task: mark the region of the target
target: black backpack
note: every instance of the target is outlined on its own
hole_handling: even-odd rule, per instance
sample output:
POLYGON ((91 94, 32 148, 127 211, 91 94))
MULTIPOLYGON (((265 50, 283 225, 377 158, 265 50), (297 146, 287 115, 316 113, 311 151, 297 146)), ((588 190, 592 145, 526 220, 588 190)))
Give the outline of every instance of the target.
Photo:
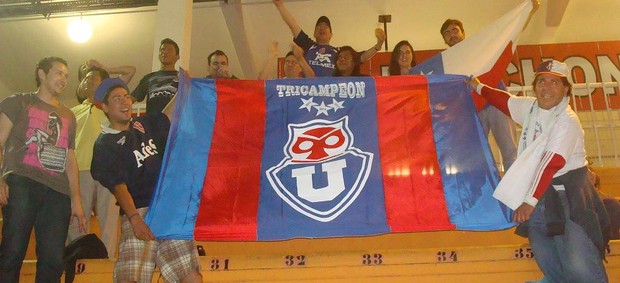
POLYGON ((102 259, 109 258, 106 247, 100 239, 94 234, 88 234, 74 240, 65 247, 65 254, 64 258, 65 264, 65 283, 69 283, 73 282, 75 275, 77 259, 102 259))

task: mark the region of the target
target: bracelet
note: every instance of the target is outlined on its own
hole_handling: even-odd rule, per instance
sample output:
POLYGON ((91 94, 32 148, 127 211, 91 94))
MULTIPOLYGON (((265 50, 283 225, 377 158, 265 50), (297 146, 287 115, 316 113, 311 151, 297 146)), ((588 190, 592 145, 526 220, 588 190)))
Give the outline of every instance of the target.
POLYGON ((128 221, 130 222, 132 218, 139 215, 139 213, 137 212, 128 217, 128 221))

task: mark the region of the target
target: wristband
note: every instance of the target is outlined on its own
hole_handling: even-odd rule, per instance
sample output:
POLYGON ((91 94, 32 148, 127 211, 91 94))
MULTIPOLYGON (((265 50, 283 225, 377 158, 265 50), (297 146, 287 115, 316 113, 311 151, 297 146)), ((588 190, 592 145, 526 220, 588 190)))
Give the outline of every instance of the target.
POLYGON ((524 201, 524 203, 526 203, 533 207, 535 207, 537 204, 539 200, 534 197, 526 197, 524 201))
POLYGON ((482 90, 482 89, 484 86, 484 84, 480 83, 479 83, 476 88, 476 92, 479 94, 481 94, 482 90))
POLYGON ((132 218, 140 214, 137 212, 135 212, 135 213, 128 217, 128 221, 130 222, 132 218))

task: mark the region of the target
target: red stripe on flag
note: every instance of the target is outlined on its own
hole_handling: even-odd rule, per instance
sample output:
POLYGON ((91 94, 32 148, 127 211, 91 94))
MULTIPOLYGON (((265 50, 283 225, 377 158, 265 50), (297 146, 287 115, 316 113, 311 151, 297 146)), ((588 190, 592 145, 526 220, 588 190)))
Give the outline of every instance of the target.
POLYGON ((427 80, 422 76, 402 76, 398 78, 391 77, 389 81, 386 77, 376 77, 377 99, 377 110, 379 137, 380 158, 383 174, 384 190, 388 222, 392 232, 418 231, 429 230, 452 230, 456 227, 450 223, 446 206, 441 175, 441 170, 438 163, 433 135, 427 80))
POLYGON ((258 203, 259 199, 260 171, 264 136, 266 113, 264 86, 264 81, 228 80, 217 80, 216 84, 217 96, 217 106, 214 130, 207 169, 194 234, 195 240, 223 240, 233 238, 237 240, 256 240, 258 203))
MULTIPOLYGON (((512 46, 512 42, 509 42, 507 46, 502 53, 491 69, 491 70, 486 73, 479 76, 478 77, 481 82, 485 84, 493 87, 497 87, 506 71, 508 66, 512 59, 513 55, 512 46)), ((484 97, 473 92, 472 95, 474 103, 478 112, 484 107, 487 101, 484 97)))

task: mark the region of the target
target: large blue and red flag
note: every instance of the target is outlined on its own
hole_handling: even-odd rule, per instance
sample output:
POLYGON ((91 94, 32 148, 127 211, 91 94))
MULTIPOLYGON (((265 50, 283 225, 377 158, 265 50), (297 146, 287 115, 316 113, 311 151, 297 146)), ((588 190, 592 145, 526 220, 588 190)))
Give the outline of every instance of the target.
MULTIPOLYGON (((409 74, 457 74, 478 77, 483 83, 493 86, 498 86, 513 56, 518 38, 526 23, 533 6, 530 0, 525 1, 474 35, 466 38, 462 41, 412 68, 409 74)), ((487 102, 482 96, 473 94, 472 97, 478 111, 482 109, 487 102)))
POLYGON ((303 237, 312 238, 439 230, 493 230, 511 227, 511 211, 491 196, 500 179, 470 96, 471 90, 460 76, 448 75, 422 76, 292 79, 260 81, 191 79, 181 77, 177 102, 159 181, 147 217, 147 223, 158 238, 209 240, 276 240, 303 237))

